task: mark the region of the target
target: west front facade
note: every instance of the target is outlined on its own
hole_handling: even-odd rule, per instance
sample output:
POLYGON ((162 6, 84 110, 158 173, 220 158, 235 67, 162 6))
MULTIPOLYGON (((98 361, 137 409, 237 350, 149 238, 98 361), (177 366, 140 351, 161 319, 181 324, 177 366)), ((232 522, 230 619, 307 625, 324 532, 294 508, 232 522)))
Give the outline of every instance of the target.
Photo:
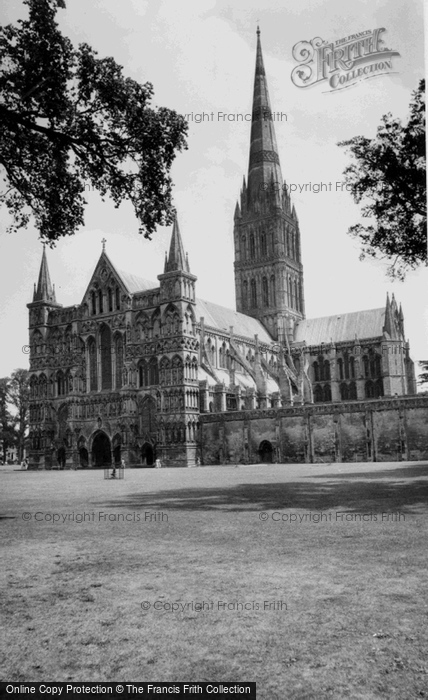
MULTIPOLYGON (((105 244, 81 302, 67 309, 58 304, 50 278, 45 249, 33 301, 29 303, 31 396, 29 465, 32 469, 57 467, 94 468, 124 461, 128 466, 152 466, 157 458, 163 466, 187 467, 205 463, 287 460, 286 447, 281 447, 286 415, 301 417, 301 447, 292 451, 293 459, 314 461, 309 415, 319 410, 338 415, 350 406, 364 414, 362 459, 376 459, 375 430, 364 407, 377 401, 395 409, 415 395, 414 370, 404 332, 404 316, 393 296, 379 308, 313 319, 305 318, 304 281, 299 222, 282 177, 258 31, 249 166, 234 214, 236 311, 197 298, 197 279, 185 253, 177 218, 174 224, 164 269, 153 283, 118 269, 107 255, 105 244), (261 418, 274 422, 262 432, 253 431, 250 422, 261 418), (227 436, 229 422, 237 421, 238 433, 227 436)), ((331 422, 335 458, 343 457, 343 440, 336 419, 331 422)), ((404 417, 396 435, 401 456, 409 449, 404 417)))

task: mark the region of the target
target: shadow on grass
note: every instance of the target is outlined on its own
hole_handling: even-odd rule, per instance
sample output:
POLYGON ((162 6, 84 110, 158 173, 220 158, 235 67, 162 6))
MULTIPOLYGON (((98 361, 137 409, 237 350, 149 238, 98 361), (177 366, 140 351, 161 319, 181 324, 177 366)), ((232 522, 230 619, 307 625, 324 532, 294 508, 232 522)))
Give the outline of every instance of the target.
POLYGON ((147 493, 134 493, 119 499, 101 503, 103 508, 154 509, 193 511, 238 511, 296 509, 319 511, 331 509, 341 509, 356 512, 389 512, 410 509, 412 513, 426 513, 428 501, 428 480, 411 478, 413 476, 428 477, 428 466, 371 473, 334 474, 312 477, 317 482, 304 480, 287 483, 272 483, 266 484, 243 483, 228 487, 212 488, 187 488, 147 493), (406 480, 396 481, 401 477, 406 477, 406 480), (419 506, 415 511, 414 506, 419 506))
POLYGON ((326 479, 369 479, 373 480, 382 479, 391 479, 391 477, 403 479, 411 479, 417 477, 428 477, 428 463, 424 463, 420 465, 414 465, 407 467, 401 467, 381 471, 377 469, 372 471, 353 473, 340 473, 316 475, 312 475, 305 478, 326 479))

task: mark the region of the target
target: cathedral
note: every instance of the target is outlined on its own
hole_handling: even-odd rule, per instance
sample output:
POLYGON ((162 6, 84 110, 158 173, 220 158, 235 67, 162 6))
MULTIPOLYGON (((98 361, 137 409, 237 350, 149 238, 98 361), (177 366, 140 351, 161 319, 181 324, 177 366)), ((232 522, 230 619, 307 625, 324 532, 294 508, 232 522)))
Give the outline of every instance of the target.
MULTIPOLYGON (((101 254, 81 303, 65 308, 57 301, 50 277, 45 249, 32 302, 28 304, 30 343, 30 411, 29 468, 97 468, 122 462, 133 467, 153 466, 157 458, 166 467, 190 467, 204 462, 200 427, 205 413, 214 421, 231 412, 256 412, 316 404, 339 405, 416 394, 414 370, 405 336, 403 314, 393 295, 381 308, 311 319, 305 317, 304 280, 298 217, 282 177, 258 30, 248 174, 234 212, 236 311, 196 297, 197 279, 186 255, 177 218, 173 226, 169 251, 156 284, 118 269, 108 256, 104 240, 101 254)), ((268 442, 261 441, 259 461, 265 458, 268 442)), ((250 458, 244 451, 233 458, 245 462, 250 458)), ((226 456, 220 451, 215 459, 225 462, 226 456)))

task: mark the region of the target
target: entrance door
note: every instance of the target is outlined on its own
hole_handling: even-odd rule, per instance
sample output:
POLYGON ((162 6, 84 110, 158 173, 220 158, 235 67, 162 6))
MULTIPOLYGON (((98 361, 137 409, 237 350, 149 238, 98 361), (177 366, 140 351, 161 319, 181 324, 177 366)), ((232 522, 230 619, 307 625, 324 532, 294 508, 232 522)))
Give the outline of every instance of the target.
POLYGON ((153 446, 149 443, 144 443, 141 450, 142 466, 153 466, 154 462, 154 453, 153 446))
POLYGON ((66 460, 66 452, 64 447, 60 447, 57 452, 57 455, 58 465, 60 469, 64 469, 65 468, 66 460))
POLYGON ((273 446, 269 441, 265 440, 261 442, 259 449, 260 459, 261 463, 272 463, 273 459, 273 446))
POLYGON ((113 449, 113 455, 114 463, 116 466, 120 466, 121 462, 121 447, 122 446, 118 445, 113 449))
POLYGON ((101 468, 110 466, 112 462, 110 438, 103 432, 98 432, 94 438, 92 446, 92 465, 96 468, 101 468))
POLYGON ((89 460, 88 451, 85 447, 81 447, 79 450, 80 466, 83 468, 87 468, 89 465, 89 460))

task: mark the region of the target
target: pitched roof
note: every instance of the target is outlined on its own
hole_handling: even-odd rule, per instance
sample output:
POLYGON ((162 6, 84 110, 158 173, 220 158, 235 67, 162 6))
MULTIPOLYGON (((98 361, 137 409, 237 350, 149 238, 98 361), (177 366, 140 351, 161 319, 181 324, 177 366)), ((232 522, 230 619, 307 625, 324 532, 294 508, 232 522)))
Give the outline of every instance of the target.
POLYGON ((133 294, 138 292, 158 288, 160 283, 143 279, 133 274, 126 272, 115 267, 114 269, 118 274, 122 280, 129 292, 133 294))
POLYGON ((202 316, 206 325, 213 327, 219 330, 228 332, 231 325, 233 329, 234 334, 252 338, 257 334, 260 341, 264 343, 271 343, 272 339, 264 327, 258 320, 229 308, 223 307, 213 303, 196 298, 196 307, 195 311, 198 321, 202 316))
POLYGON ((306 342, 307 345, 319 345, 322 343, 341 342, 350 340, 377 337, 382 336, 385 319, 385 307, 376 309, 340 314, 319 318, 302 320, 298 323, 295 334, 295 342, 306 342))

